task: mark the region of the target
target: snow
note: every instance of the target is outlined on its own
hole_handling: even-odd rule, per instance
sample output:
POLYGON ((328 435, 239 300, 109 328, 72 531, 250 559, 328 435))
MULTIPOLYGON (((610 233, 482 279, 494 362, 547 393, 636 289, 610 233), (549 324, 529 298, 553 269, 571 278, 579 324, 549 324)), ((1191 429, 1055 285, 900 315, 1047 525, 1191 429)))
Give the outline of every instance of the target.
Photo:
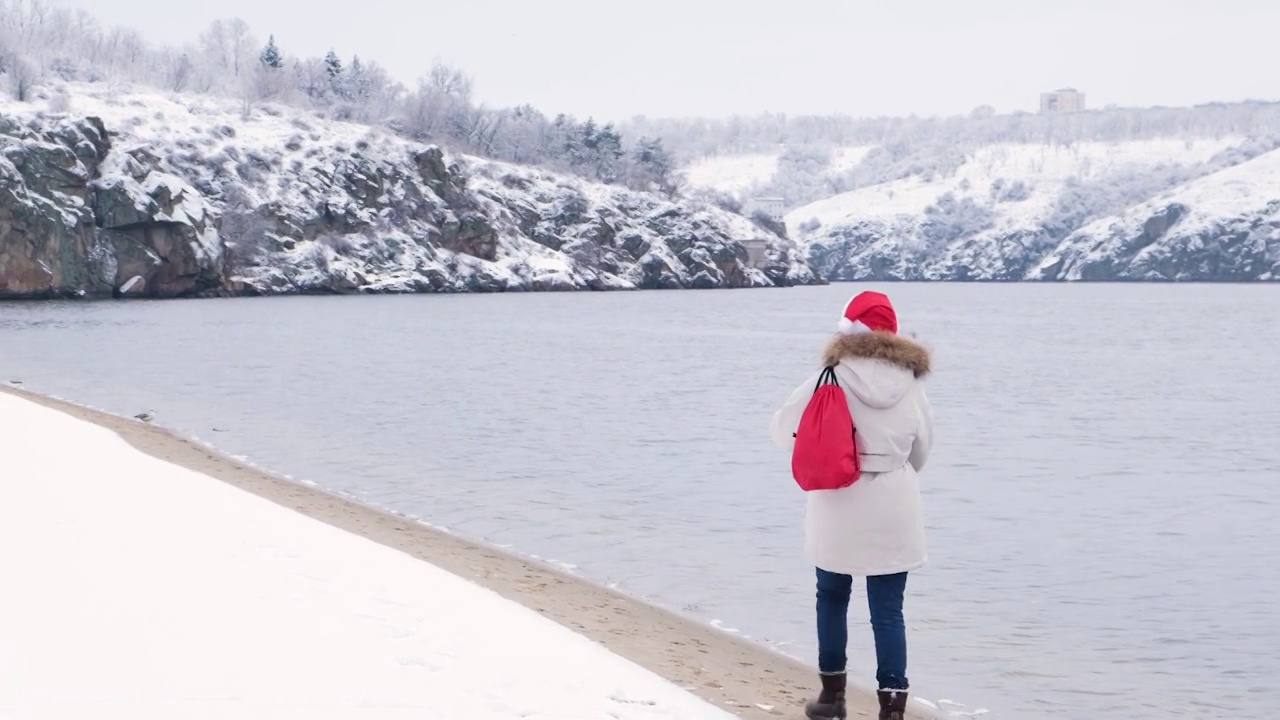
POLYGON ((755 186, 768 182, 777 171, 779 154, 750 154, 746 155, 728 155, 703 158, 683 170, 690 186, 717 189, 732 193, 746 192, 755 186))
POLYGON ((726 720, 732 716, 524 607, 405 554, 326 525, 200 474, 142 454, 105 429, 11 396, 0 394, 0 430, 6 472, 0 488, 0 653, 0 718, 79 718, 348 718, 616 720, 726 720))
POLYGON ((1259 210, 1280 198, 1276 190, 1280 187, 1280 151, 1271 151, 1251 160, 1191 182, 1147 204, 1157 205, 1175 200, 1191 207, 1199 214, 1206 216, 1228 216, 1244 209, 1259 210))
POLYGON ((873 146, 856 146, 840 148, 833 152, 827 175, 832 176, 843 175, 860 164, 873 148, 873 146))
MULTIPOLYGON (((717 190, 741 196, 772 180, 777 171, 781 152, 721 155, 705 157, 682 169, 686 179, 692 187, 717 190)), ((833 177, 842 175, 857 166, 873 148, 872 146, 839 147, 832 151, 829 166, 824 172, 824 176, 833 177)))
POLYGON ((131 278, 123 285, 120 288, 120 293, 125 294, 129 293, 133 289, 140 283, 144 281, 142 277, 136 275, 131 278))
POLYGON ((1047 214, 1069 180, 1087 181, 1134 168, 1152 168, 1172 164, 1198 164, 1244 141, 1239 137, 1228 137, 1188 142, 1181 139, 1158 139, 1118 143, 1082 142, 1069 145, 1002 143, 983 147, 967 156, 965 161, 952 175, 929 177, 913 176, 836 195, 790 211, 786 217, 789 232, 794 238, 814 234, 801 230, 801 225, 816 218, 822 228, 830 228, 868 219, 887 220, 904 216, 917 216, 947 193, 989 204, 994 183, 1011 184, 1022 180, 1030 194, 1026 200, 997 203, 999 229, 1034 228, 1047 214))

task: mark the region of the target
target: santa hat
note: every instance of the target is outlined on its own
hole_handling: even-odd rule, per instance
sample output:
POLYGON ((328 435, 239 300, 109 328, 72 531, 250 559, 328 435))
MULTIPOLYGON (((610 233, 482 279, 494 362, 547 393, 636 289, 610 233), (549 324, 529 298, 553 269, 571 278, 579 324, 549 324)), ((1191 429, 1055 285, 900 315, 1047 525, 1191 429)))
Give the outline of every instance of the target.
POLYGON ((897 334, 898 328, 896 314, 887 296, 879 292, 865 291, 853 297, 847 305, 841 318, 838 327, 840 334, 849 335, 865 332, 879 331, 897 334))

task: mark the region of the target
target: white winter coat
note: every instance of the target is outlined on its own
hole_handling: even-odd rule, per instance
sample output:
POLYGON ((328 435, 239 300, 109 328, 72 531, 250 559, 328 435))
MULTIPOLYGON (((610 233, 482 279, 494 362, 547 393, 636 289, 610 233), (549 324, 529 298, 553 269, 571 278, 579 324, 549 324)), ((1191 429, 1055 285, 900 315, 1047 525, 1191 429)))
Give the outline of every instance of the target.
MULTIPOLYGON (((888 333, 876 332, 835 337, 826 348, 823 365, 836 365, 836 376, 846 395, 856 428, 862 475, 852 486, 836 490, 807 492, 806 552, 814 565, 827 571, 857 576, 885 575, 913 570, 925 564, 927 556, 917 472, 924 468, 932 443, 932 413, 922 384, 930 369, 929 351, 912 340, 888 333)), ((774 443, 791 451, 797 428, 820 375, 820 370, 798 387, 774 417, 771 430, 774 443)))

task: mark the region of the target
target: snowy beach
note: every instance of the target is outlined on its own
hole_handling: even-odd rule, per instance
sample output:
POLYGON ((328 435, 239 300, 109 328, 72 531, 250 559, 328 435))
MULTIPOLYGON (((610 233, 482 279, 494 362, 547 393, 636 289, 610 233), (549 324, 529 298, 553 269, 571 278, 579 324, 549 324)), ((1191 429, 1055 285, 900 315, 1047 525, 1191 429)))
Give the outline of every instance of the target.
POLYGON ((0 453, 4 469, 0 493, 0 571, 7 589, 0 597, 0 718, 213 717, 507 718, 763 718, 796 715, 812 684, 810 670, 757 646, 605 589, 322 491, 273 477, 153 426, 43 398, 0 393, 0 453))

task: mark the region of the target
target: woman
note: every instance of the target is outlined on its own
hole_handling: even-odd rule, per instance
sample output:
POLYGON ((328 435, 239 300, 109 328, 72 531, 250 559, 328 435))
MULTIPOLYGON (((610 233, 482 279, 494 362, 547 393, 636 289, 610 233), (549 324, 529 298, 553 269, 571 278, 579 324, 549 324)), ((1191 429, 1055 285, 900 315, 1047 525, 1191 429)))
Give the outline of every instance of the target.
MULTIPOLYGON (((839 323, 839 334, 826 345, 822 364, 834 367, 855 424, 861 476, 848 488, 807 492, 806 551, 817 571, 817 624, 822 694, 806 707, 808 718, 845 718, 847 611, 854 577, 865 577, 876 655, 881 720, 902 720, 906 714, 908 682, 906 675, 906 638, 902 610, 907 573, 924 565, 926 555, 917 472, 923 468, 931 447, 932 414, 922 383, 930 371, 930 354, 922 345, 898 335, 897 316, 887 296, 867 291, 851 299, 839 323)), ((773 418, 772 435, 774 443, 791 450, 802 415, 820 377, 817 373, 800 385, 773 418)))

